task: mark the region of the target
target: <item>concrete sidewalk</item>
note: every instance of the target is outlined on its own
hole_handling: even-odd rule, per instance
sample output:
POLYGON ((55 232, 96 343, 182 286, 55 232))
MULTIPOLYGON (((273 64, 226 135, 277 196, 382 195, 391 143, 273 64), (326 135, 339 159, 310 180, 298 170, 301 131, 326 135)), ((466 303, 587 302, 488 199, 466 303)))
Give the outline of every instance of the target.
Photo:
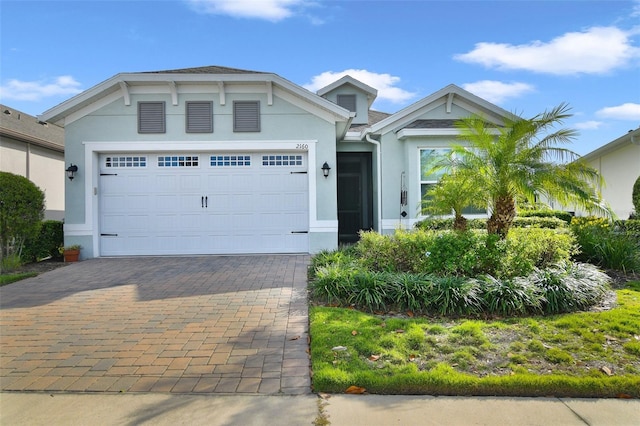
POLYGON ((0 424, 5 425, 171 425, 305 425, 318 424, 355 426, 422 425, 460 426, 473 425, 485 425, 489 426, 512 425, 547 426, 552 425, 628 426, 640 424, 640 400, 595 399, 398 396, 366 395, 333 395, 323 398, 313 395, 188 395, 149 393, 123 394, 17 393, 0 393, 0 424))

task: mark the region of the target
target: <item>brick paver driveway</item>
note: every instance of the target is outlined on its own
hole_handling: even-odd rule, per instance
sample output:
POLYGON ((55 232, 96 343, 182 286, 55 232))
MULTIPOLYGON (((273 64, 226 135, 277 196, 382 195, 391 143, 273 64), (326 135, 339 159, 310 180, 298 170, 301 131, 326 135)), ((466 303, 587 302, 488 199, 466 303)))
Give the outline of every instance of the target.
POLYGON ((63 267, 36 277, 0 288, 0 386, 3 391, 56 391, 157 392, 274 393, 297 394, 310 392, 306 287, 309 255, 268 255, 264 256, 240 256, 113 258, 93 259, 63 267))

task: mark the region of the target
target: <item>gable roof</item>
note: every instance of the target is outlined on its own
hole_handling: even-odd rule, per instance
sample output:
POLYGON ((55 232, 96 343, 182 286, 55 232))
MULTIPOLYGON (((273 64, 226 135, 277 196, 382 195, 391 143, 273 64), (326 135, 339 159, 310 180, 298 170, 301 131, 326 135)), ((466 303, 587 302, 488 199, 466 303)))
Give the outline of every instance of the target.
POLYGON ((269 74, 271 73, 258 71, 240 69, 221 66, 211 65, 213 66, 208 66, 185 68, 171 70, 155 71, 147 71, 142 73, 157 74, 269 74))
POLYGON ((176 93, 176 84, 201 83, 215 83, 221 85, 228 83, 265 83, 270 91, 273 84, 294 97, 303 101, 310 109, 317 108, 328 113, 337 122, 350 122, 354 116, 351 112, 273 73, 260 72, 217 66, 204 66, 206 67, 188 68, 172 70, 129 73, 120 73, 94 86, 58 105, 46 111, 39 116, 40 120, 57 124, 63 127, 67 121, 67 117, 71 116, 75 119, 84 114, 83 109, 110 95, 128 98, 128 90, 130 86, 155 84, 169 86, 176 93))
POLYGON ((581 157, 582 160, 591 160, 615 150, 624 146, 632 144, 640 145, 640 127, 630 131, 622 136, 592 151, 581 157))
POLYGON ((453 128, 451 120, 424 120, 419 118, 424 112, 446 103, 447 112, 451 111, 452 104, 460 105, 471 112, 484 117, 499 124, 506 118, 517 119, 515 115, 455 85, 451 84, 376 123, 366 130, 366 133, 379 134, 398 130, 404 128, 422 129, 427 128, 453 128))
POLYGON ((323 96, 328 93, 335 89, 344 85, 351 85, 364 92, 367 94, 368 101, 368 105, 370 108, 372 104, 377 96, 378 90, 354 78, 349 75, 346 75, 338 80, 320 89, 316 92, 319 96, 323 96))
POLYGON ((35 117, 10 107, 0 104, 0 135, 27 143, 32 143, 36 145, 62 152, 64 151, 64 129, 58 126, 40 121, 35 117))

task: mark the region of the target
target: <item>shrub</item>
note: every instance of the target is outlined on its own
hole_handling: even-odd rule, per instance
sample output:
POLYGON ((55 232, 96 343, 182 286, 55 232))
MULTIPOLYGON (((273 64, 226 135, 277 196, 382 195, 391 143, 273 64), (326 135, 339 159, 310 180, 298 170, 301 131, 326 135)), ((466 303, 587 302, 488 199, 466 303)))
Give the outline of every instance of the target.
MULTIPOLYGON (((522 228, 532 227, 541 228, 546 228, 553 229, 566 227, 567 223, 565 220, 555 217, 524 217, 516 216, 511 227, 522 228)), ((415 224, 415 228, 422 230, 452 230, 454 219, 428 218, 420 221, 415 224)), ((467 229, 485 230, 487 219, 479 219, 471 219, 467 221, 467 229)))
POLYGON ((640 215, 640 175, 636 180, 633 187, 632 192, 632 203, 634 207, 636 216, 640 215))
POLYGON ((564 211, 556 210, 518 210, 518 216, 523 217, 551 218, 556 218, 561 220, 567 224, 571 223, 573 216, 573 214, 564 211))
POLYGON ((44 212, 44 193, 33 183, 24 177, 5 172, 0 172, 0 260, 12 255, 20 257, 24 242, 28 238, 37 234, 44 212))
POLYGON ((502 316, 513 316, 522 315, 533 312, 540 312, 542 307, 542 295, 528 278, 518 278, 502 281, 489 276, 483 277, 483 300, 487 313, 496 314, 502 316))
POLYGON ((560 263, 568 262, 576 250, 575 239, 570 233, 538 228, 512 228, 507 237, 507 250, 496 272, 499 277, 509 277, 524 276, 530 273, 536 268, 543 268, 560 263))
POLYGON ((427 309, 432 312, 442 315, 474 315, 482 311, 482 304, 481 287, 479 281, 473 278, 448 276, 450 277, 439 277, 434 280, 433 289, 433 294, 431 295, 427 309))
POLYGON ((614 226, 605 219, 593 217, 573 218, 571 230, 575 236, 581 250, 576 256, 577 260, 594 264, 606 268, 620 270, 627 272, 640 271, 640 243, 635 231, 630 232, 622 231, 619 225, 614 226))
POLYGON ((48 220, 40 223, 38 234, 34 237, 28 238, 25 242, 24 250, 22 254, 22 258, 24 262, 31 262, 50 257, 60 259, 59 247, 63 246, 63 223, 60 221, 48 220))
POLYGON ((536 270, 529 278, 534 285, 540 290, 543 298, 542 308, 545 313, 552 314, 575 311, 587 308, 600 302, 608 290, 610 280, 607 275, 597 270, 593 265, 583 264, 570 265, 566 267, 551 268, 544 270, 536 270))

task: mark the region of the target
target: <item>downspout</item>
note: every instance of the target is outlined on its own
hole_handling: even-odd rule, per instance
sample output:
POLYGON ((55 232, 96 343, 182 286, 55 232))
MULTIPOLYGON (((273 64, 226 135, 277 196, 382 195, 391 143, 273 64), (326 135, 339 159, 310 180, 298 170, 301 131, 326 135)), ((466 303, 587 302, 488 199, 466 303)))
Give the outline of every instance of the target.
POLYGON ((377 232, 382 234, 382 184, 381 169, 382 171, 381 162, 381 149, 380 142, 372 139, 370 133, 366 133, 365 136, 366 141, 376 146, 377 173, 377 186, 378 190, 377 211, 377 232))

